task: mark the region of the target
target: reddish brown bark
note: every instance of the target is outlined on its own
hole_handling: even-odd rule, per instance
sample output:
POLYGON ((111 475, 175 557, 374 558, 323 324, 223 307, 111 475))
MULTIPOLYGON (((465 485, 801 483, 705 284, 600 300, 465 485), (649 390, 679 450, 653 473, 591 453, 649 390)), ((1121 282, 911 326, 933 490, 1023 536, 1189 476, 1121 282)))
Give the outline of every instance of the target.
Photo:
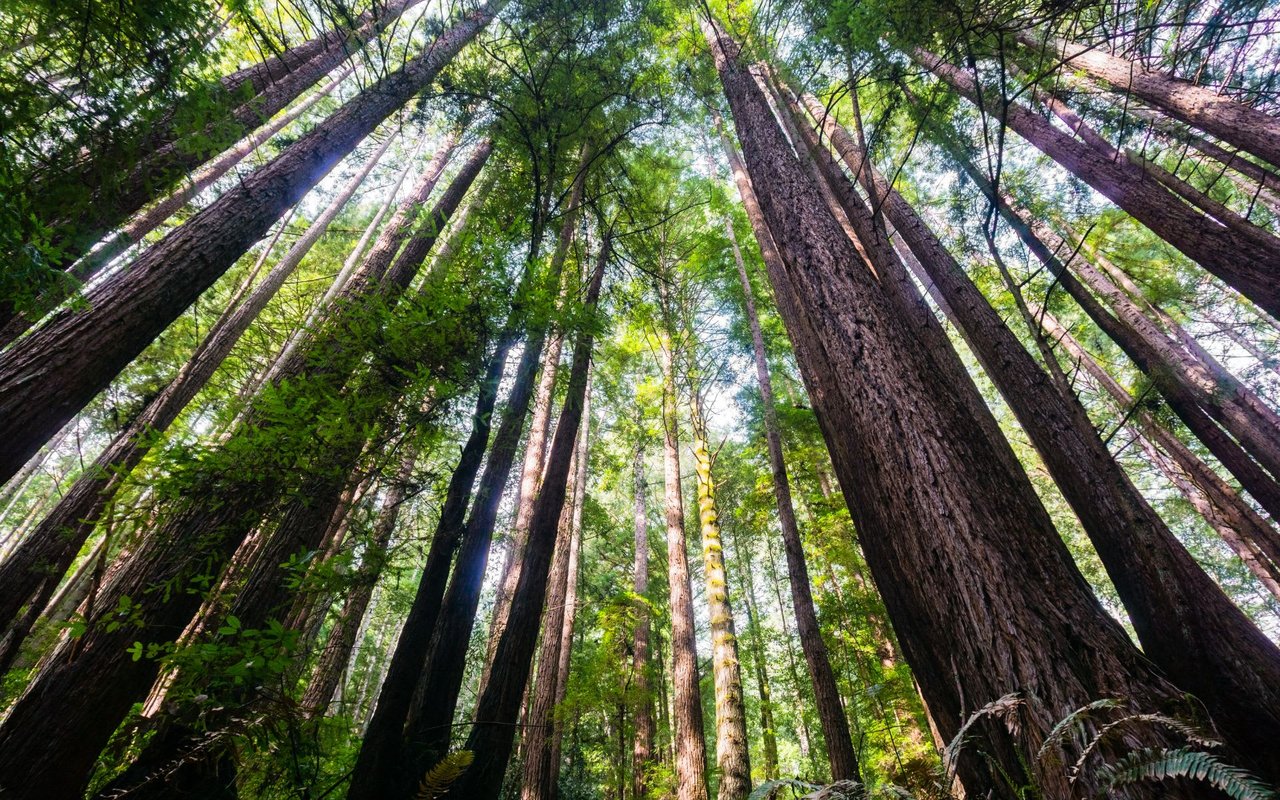
MULTIPOLYGON (((1179 200, 1138 166, 1122 158, 1113 158, 1103 149, 1079 140, 1052 125, 1051 121, 1014 102, 1000 106, 1001 119, 1007 126, 1113 202, 1174 247, 1272 314, 1280 314, 1280 291, 1271 276, 1280 270, 1280 253, 1272 236, 1262 232, 1250 234, 1230 229, 1179 200)), ((953 89, 971 101, 978 102, 981 93, 972 76, 920 49, 913 57, 953 89)))
MULTIPOLYGON (((773 486, 787 564, 789 584, 800 641, 814 690, 815 701, 834 780, 860 780, 860 770, 826 645, 820 630, 799 528, 792 499, 763 338, 748 275, 731 224, 727 226, 744 295, 744 307, 751 332, 756 375, 760 391, 773 486)), ((722 142, 749 219, 758 241, 766 242, 759 247, 766 264, 773 262, 770 273, 779 273, 785 270, 773 244, 746 172, 732 143, 722 136, 722 142)))
POLYGON ((0 456, 0 480, 6 480, 57 430, 81 409, 239 257, 290 207, 384 120, 411 99, 492 19, 504 0, 496 0, 456 21, 427 51, 361 93, 266 166, 258 170, 137 259, 126 273, 86 293, 87 310, 65 309, 0 356, 0 438, 8 443, 0 456))
MULTIPOLYGON (((869 273, 852 267, 858 256, 789 150, 758 89, 736 61, 737 46, 710 29, 708 36, 760 205, 784 262, 796 304, 780 304, 793 339, 816 332, 797 355, 807 384, 820 386, 813 401, 866 556, 907 657, 945 736, 955 736, 961 721, 980 706, 1017 691, 1037 698, 1019 710, 1020 731, 1043 737, 1058 718, 1101 695, 1125 697, 1133 707, 1163 707, 1180 702, 1178 692, 1155 673, 1093 596, 1023 473, 1010 468, 1009 446, 972 418, 974 385, 954 383, 927 358, 869 273), (809 356, 819 350, 824 364, 809 356), (800 309, 808 322, 791 315, 800 309)), ((968 729, 983 740, 984 757, 961 757, 959 770, 968 790, 1013 798, 1015 794, 991 769, 1018 776, 1030 767, 1045 797, 1072 797, 1064 777, 1029 764, 1005 726, 986 720, 968 729)))

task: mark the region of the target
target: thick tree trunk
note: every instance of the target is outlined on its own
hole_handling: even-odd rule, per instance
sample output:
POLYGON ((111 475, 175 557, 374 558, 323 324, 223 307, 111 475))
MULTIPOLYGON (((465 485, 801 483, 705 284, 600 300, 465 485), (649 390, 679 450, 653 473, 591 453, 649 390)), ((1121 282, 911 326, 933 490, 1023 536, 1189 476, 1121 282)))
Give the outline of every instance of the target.
POLYGON ((718 800, 744 800, 751 790, 751 781, 745 706, 737 634, 729 593, 713 473, 713 459, 707 426, 702 414, 699 387, 694 382, 690 389, 690 412, 697 491, 698 509, 712 641, 712 662, 715 693, 717 767, 719 775, 718 800))
POLYGON ((692 591, 684 524, 684 506, 682 497, 676 379, 673 346, 669 335, 665 333, 660 337, 663 378, 664 473, 665 479, 664 498, 668 560, 669 605, 672 622, 671 644, 674 717, 673 745, 677 786, 677 800, 707 800, 706 758, 692 591))
MULTIPOLYGON (((952 319, 1019 420, 1097 550, 1123 602, 1146 653, 1175 684, 1199 697, 1237 752, 1266 772, 1280 774, 1280 760, 1270 763, 1260 737, 1280 736, 1280 652, 1200 567, 1137 490, 1102 442, 1078 399, 1060 392, 909 204, 868 164, 880 205, 925 272, 920 281, 936 286, 952 319)), ((1113 305, 1128 309, 1135 325, 1147 324, 1153 338, 1168 339, 1091 264, 1081 268, 1100 288, 1110 288, 1113 305)), ((851 136, 826 115, 825 130, 850 166, 866 158, 851 136)), ((810 98, 810 111, 821 121, 826 110, 810 98)))
MULTIPOLYGON (((655 726, 650 675, 650 617, 647 604, 638 603, 633 638, 633 683, 637 700, 633 713, 635 733, 632 754, 632 788, 634 800, 646 800, 648 795, 649 771, 654 758, 655 726)), ((638 598, 647 598, 649 586, 649 544, 648 537, 647 484, 645 476, 644 443, 638 432, 633 459, 634 541, 633 591, 638 598)))
POLYGON ((19 609, 28 602, 41 608, 95 527, 100 516, 133 469, 147 453, 156 436, 162 435, 210 379, 251 325, 362 184, 391 142, 389 138, 339 192, 299 239, 241 303, 231 308, 219 319, 179 373, 105 449, 90 468, 86 469, 21 547, 0 568, 0 626, 13 624, 19 609))
MULTIPOLYGON (((754 362, 763 410, 766 440, 792 599, 801 644, 814 690, 815 700, 834 780, 860 780, 860 771, 847 718, 844 713, 827 649, 819 627, 803 546, 792 499, 764 343, 749 278, 730 222, 726 221, 726 229, 730 239, 744 295, 744 306, 752 337, 754 362)), ((769 242, 761 248, 762 258, 775 262, 770 271, 779 272, 784 268, 769 235, 748 177, 732 144, 722 135, 722 142, 756 237, 769 242)))
MULTIPOLYGON (((367 425, 375 425, 383 410, 377 400, 393 401, 410 371, 385 364, 373 371, 384 378, 382 387, 363 381, 367 396, 355 415, 342 403, 351 423, 338 429, 324 422, 335 410, 326 405, 307 406, 316 417, 282 422, 256 412, 192 476, 193 486, 176 497, 163 522, 155 528, 104 592, 86 633, 71 648, 61 646, 16 704, 0 729, 0 788, 19 798, 70 796, 80 790, 100 750, 133 703, 144 697, 157 673, 158 663, 152 656, 130 657, 130 645, 137 640, 162 644, 175 641, 200 608, 202 592, 186 590, 191 580, 219 571, 280 495, 338 473, 343 481, 352 467, 325 461, 330 453, 361 453, 367 425), (256 460, 253 471, 238 467, 246 454, 260 455, 262 436, 303 460, 256 460), (109 626, 123 607, 130 609, 125 625, 109 626), (297 463, 313 464, 312 469, 295 470, 297 463)), ((456 208, 490 154, 485 142, 465 165, 413 238, 383 277, 363 273, 344 294, 329 326, 302 349, 268 403, 287 401, 289 391, 314 392, 342 404, 338 391, 364 360, 365 350, 348 342, 375 310, 393 305, 404 292, 435 235, 456 208)))
POLYGON ((1276 167, 1280 167, 1280 120, 1260 110, 1247 106, 1206 87, 1195 85, 1166 74, 1147 70, 1135 63, 1109 54, 1097 48, 1088 48, 1061 40, 1042 43, 1030 31, 1020 31, 1015 36, 1021 44, 1038 52, 1046 51, 1068 68, 1081 70, 1120 93, 1133 95, 1170 116, 1258 157, 1276 167))
POLYGON ((792 339, 817 332, 797 356, 807 385, 819 387, 813 401, 863 547, 907 657, 945 736, 954 737, 964 719, 989 703, 1008 704, 1010 693, 1025 693, 1016 713, 1021 737, 986 715, 968 729, 983 742, 983 757, 961 755, 959 769, 967 788, 1005 798, 1016 796, 1004 778, 1032 772, 1044 797, 1071 798, 1065 776, 1027 761, 1022 741, 1044 737, 1057 719, 1100 696, 1126 697, 1130 707, 1151 709, 1181 704, 1179 692, 1156 674, 1094 598, 1023 472, 1010 469, 1009 445, 972 419, 973 384, 956 384, 932 365, 868 272, 852 268, 856 254, 789 150, 756 85, 736 62, 737 46, 714 29, 707 32, 759 201, 784 262, 798 305, 781 304, 792 339), (814 364, 810 347, 826 361, 814 364), (788 314, 803 309, 807 322, 788 314))
MULTIPOLYGON (((1249 235, 1227 227, 1182 202, 1139 167, 1122 158, 1112 158, 1107 151, 1077 139, 1020 104, 1012 103, 1001 106, 1002 122, 1176 248, 1273 315, 1280 314, 1280 290, 1271 278, 1280 268, 1280 251, 1275 238, 1262 231, 1249 235)), ((961 95, 977 103, 981 94, 972 76, 920 49, 913 57, 961 95)))
MULTIPOLYGON (((476 707, 473 726, 463 748, 474 753, 474 761, 443 797, 453 800, 497 800, 513 744, 520 702, 528 679, 538 635, 538 621, 544 610, 549 569, 560 518, 564 508, 570 463, 583 418, 593 344, 590 328, 577 333, 573 350, 573 360, 564 403, 550 449, 547 466, 530 525, 526 553, 507 626, 497 648, 488 683, 483 688, 476 707)), ((588 309, 595 310, 606 266, 611 257, 610 231, 606 231, 584 303, 588 309)))
POLYGON ((584 490, 586 449, 590 417, 588 388, 584 401, 583 417, 586 421, 579 436, 579 443, 570 466, 565 499, 570 512, 561 514, 549 575, 545 611, 542 618, 542 631, 531 698, 522 728, 524 760, 520 796, 524 800, 555 800, 558 774, 555 711, 562 689, 561 662, 567 671, 572 621, 569 607, 573 600, 570 593, 576 594, 576 574, 578 533, 575 520, 580 521, 579 494, 584 490))
POLYGON ((0 439, 8 442, 0 458, 0 481, 9 478, 57 429, 78 412, 259 238, 275 221, 384 120, 411 99, 492 19, 504 0, 496 0, 459 20, 421 55, 364 91, 271 162, 251 175, 145 253, 123 275, 86 293, 88 310, 65 309, 0 356, 0 439))

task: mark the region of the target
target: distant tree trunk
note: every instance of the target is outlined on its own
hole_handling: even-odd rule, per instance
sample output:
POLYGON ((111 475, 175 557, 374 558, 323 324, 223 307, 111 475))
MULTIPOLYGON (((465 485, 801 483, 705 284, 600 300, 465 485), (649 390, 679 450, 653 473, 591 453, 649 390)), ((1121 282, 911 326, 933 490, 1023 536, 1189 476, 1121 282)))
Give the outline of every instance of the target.
POLYGON ((719 775, 718 800, 744 800, 751 790, 751 784, 746 717, 737 634, 729 593, 713 473, 713 459, 707 426, 702 411, 699 385, 690 381, 690 414, 695 462, 698 508, 712 642, 712 661, 715 691, 717 763, 719 775))
MULTIPOLYGON (((488 683, 483 688, 476 707, 472 729, 463 748, 474 753, 473 763, 443 796, 452 800, 489 800, 498 796, 513 744, 520 702, 528 679, 538 635, 538 621, 544 610, 549 568, 560 518, 564 508, 570 462, 583 417, 593 345, 590 327, 578 332, 573 349, 573 360, 564 403, 556 428, 543 481, 529 530, 526 553, 507 626, 497 648, 488 683)), ((606 266, 611 257, 611 230, 602 232, 601 250, 584 300, 585 307, 595 311, 606 266)))
MULTIPOLYGON (((635 629, 633 635, 633 662, 632 671, 637 703, 633 713, 635 732, 632 756, 633 768, 633 800, 646 800, 648 793, 648 772, 654 755, 653 751, 656 734, 650 678, 650 617, 647 605, 637 602, 635 629)), ((648 517, 643 438, 638 434, 633 457, 634 543, 633 591, 638 598, 647 598, 649 571, 648 517)))
MULTIPOLYGON (((869 164, 865 164, 877 192, 876 200, 925 271, 920 282, 933 284, 945 299, 947 311, 1020 422, 1096 548, 1124 604, 1145 651, 1175 684, 1196 694, 1238 751, 1264 768, 1280 773, 1280 763, 1248 755, 1266 752, 1257 736, 1280 736, 1280 653, 1193 559, 1134 486, 1098 436, 1083 406, 1073 395, 1060 392, 913 209, 869 164)), ((813 97, 809 106, 849 165, 865 162, 866 155, 847 132, 837 125, 813 97)), ((1133 324, 1149 326, 1152 337, 1168 342, 1151 322, 1092 266, 1082 261, 1078 268, 1100 288, 1110 287, 1113 304, 1131 311, 1133 324)))
POLYGON ((323 647, 301 702, 304 713, 313 718, 324 715, 347 667, 386 557, 386 549, 398 522, 400 510, 407 497, 407 486, 411 479, 418 455, 416 448, 411 448, 402 459, 399 469, 387 488, 355 581, 349 590, 340 614, 335 622, 323 647))
POLYGON ((1207 87, 1199 86, 1163 73, 1147 70, 1138 64, 1112 55, 1094 47, 1087 48, 1060 39, 1043 43, 1028 30, 1015 33, 1018 42, 1037 52, 1046 52, 1069 69, 1078 69, 1122 94, 1131 94, 1168 115, 1258 157, 1276 167, 1280 167, 1280 120, 1265 112, 1240 103, 1207 87))
POLYGON ((663 379, 663 401, 665 500, 670 615, 672 620, 671 646, 673 663, 672 676, 674 707, 674 755, 677 784, 677 800, 707 800, 706 759, 692 591, 684 526, 684 509, 682 496, 677 407, 677 391, 673 347, 669 334, 663 333, 660 338, 663 379))
POLYGON ((522 800, 555 800, 558 774, 555 711, 562 694, 561 662, 567 671, 573 617, 569 610, 576 594, 576 574, 578 533, 575 521, 581 518, 578 498, 585 489, 580 480, 585 481, 585 460, 590 417, 588 388, 584 401, 583 417, 586 421, 579 436, 579 442, 569 469, 566 502, 569 512, 561 514, 548 581, 546 602, 531 701, 523 726, 523 748, 525 756, 520 793, 522 800))
MULTIPOLYGON (((528 333, 502 421, 499 426, 461 538, 456 562, 432 637, 425 664, 408 708, 404 728, 405 764, 398 789, 388 790, 398 794, 413 788, 429 765, 446 753, 452 732, 452 724, 465 671, 466 656, 477 611, 500 501, 511 471, 534 390, 534 385, 548 329, 544 321, 534 320, 528 333)), ((553 272, 547 276, 546 285, 558 286, 560 275, 553 272)))
MULTIPOLYGON (((495 599, 492 621, 488 635, 486 666, 481 684, 486 680, 493 653, 505 627, 512 593, 518 581, 525 539, 543 472, 557 375, 563 348, 563 333, 557 324, 548 336, 516 497, 516 515, 508 546, 506 561, 495 599)), ((577 284, 577 278, 569 279, 563 275, 563 267, 575 237, 587 170, 591 156, 591 149, 585 144, 579 154, 579 168, 572 182, 549 272, 561 276, 559 291, 563 303, 577 284)))
MULTIPOLYGON (((779 760, 771 685, 766 664, 765 644, 754 597, 755 588, 748 546, 737 550, 738 573, 742 576, 743 598, 747 616, 747 639, 752 658, 752 666, 756 676, 759 705, 765 780, 777 779, 779 760)), ((743 541, 739 537, 736 544, 741 545, 743 541)))
MULTIPOLYGON (((1149 177, 1142 168, 1054 127, 1050 120, 1015 102, 1000 106, 1002 122, 1117 205, 1177 249, 1272 314, 1280 314, 1280 289, 1271 276, 1280 270, 1280 240, 1262 231, 1247 235, 1227 227, 1183 203, 1174 194, 1149 177)), ((912 56, 961 95, 976 103, 982 95, 972 76, 920 49, 912 56)))
MULTIPOLYGON (((764 343, 750 282, 731 222, 726 219, 726 231, 730 239, 744 295, 744 310, 751 331, 756 374, 762 402, 766 438, 779 522, 787 563, 789 581, 800 641, 814 688, 815 700, 834 780, 861 780, 858 762, 827 649, 818 622, 803 546, 792 499, 764 343)), ((722 134, 722 141, 750 220, 759 237, 768 233, 748 177, 732 144, 722 134)), ((778 253, 769 239, 769 245, 761 248, 763 258, 776 262, 772 271, 783 269, 778 253)))
MULTIPOLYGON (((328 455, 362 451, 367 427, 384 411, 376 400, 395 398, 410 371, 386 365, 375 373, 385 378, 381 387, 365 380, 366 401, 341 429, 325 424, 321 436, 310 419, 270 422, 257 412, 192 475, 193 486, 172 501, 172 507, 105 590, 85 634, 76 640, 74 657, 67 646, 60 646, 0 727, 0 787, 19 798, 70 796, 80 790, 101 748, 134 702, 144 696, 157 674, 158 662, 150 657, 132 658, 128 650, 134 641, 174 642, 199 610, 202 592, 186 590, 189 580, 220 571, 269 507, 284 493, 336 473, 344 482, 352 467, 325 461, 328 455), (315 470, 294 471, 292 459, 286 464, 268 458, 249 471, 237 466, 262 436, 278 437, 278 445, 309 455, 315 470), (124 606, 130 609, 128 623, 112 629, 108 624, 124 606), (177 585, 182 591, 160 591, 177 585)), ((302 349, 278 391, 316 391, 318 396, 333 396, 364 360, 364 348, 341 345, 374 310, 394 305, 408 285, 435 233, 455 210, 489 156, 488 142, 479 147, 435 206, 420 230, 381 279, 366 273, 348 288, 325 331, 302 349)), ((329 407, 322 405, 312 411, 320 419, 329 407)), ((323 532, 325 517, 315 523, 323 532)))
MULTIPOLYGON (((1127 698, 1129 707, 1153 709, 1181 704, 1180 694, 1149 666, 1093 596, 1024 473, 1010 468, 1009 445, 971 417, 976 386, 957 383, 933 365, 868 271, 848 268, 858 257, 789 150, 757 87, 737 61, 738 47, 714 27, 706 31, 759 201, 784 262, 798 305, 781 304, 793 340, 801 331, 818 333, 810 342, 835 369, 819 369, 803 347, 798 356, 806 384, 821 386, 813 401, 862 545, 910 663, 946 736, 954 736, 963 720, 979 708, 1019 691, 1036 696, 1017 709, 1020 731, 1036 740, 1065 714, 1103 695, 1127 698), (798 308, 810 320, 806 326, 787 314, 798 308)), ((1073 797, 1063 775, 1028 762, 1021 745, 1003 724, 983 718, 968 729, 982 740, 983 757, 960 756, 959 770, 967 788, 1001 797, 1016 797, 1005 776, 1021 785, 1031 770, 1044 797, 1073 797)), ((1165 739, 1150 733, 1153 744, 1165 739)))
POLYGON ((1142 408, 1134 408, 1135 400, 1071 334, 1046 311, 1037 308, 1037 315, 1043 322, 1046 332, 1066 349, 1073 362, 1082 366, 1090 376, 1111 398, 1118 413, 1128 420, 1144 451, 1241 559, 1265 587, 1280 600, 1280 534, 1171 431, 1166 428, 1142 408))
MULTIPOLYGON (((41 609, 95 527, 100 516, 133 469, 147 453, 156 437, 165 431, 206 384, 243 335, 355 193, 391 143, 389 138, 342 188, 316 220, 244 300, 223 314, 176 376, 101 453, 92 466, 85 470, 33 533, 13 555, 0 565, 0 626, 12 625, 21 606, 30 602, 41 609)), ((16 631, 20 638, 28 631, 16 631)))
POLYGON ((6 480, 58 429, 76 414, 267 230, 277 220, 380 123, 418 93, 492 19, 504 0, 495 0, 459 20, 423 54, 361 93, 270 163, 252 174, 136 260, 128 271, 86 293, 88 310, 65 309, 0 355, 0 439, 8 443, 0 457, 0 480, 6 480))

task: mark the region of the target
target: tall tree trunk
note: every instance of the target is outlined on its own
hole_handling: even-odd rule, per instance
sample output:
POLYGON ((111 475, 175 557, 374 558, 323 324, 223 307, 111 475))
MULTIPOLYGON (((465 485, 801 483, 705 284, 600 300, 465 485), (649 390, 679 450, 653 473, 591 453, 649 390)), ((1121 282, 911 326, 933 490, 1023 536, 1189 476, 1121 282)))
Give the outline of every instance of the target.
POLYGON ((710 448, 709 433, 702 411, 699 385, 690 381, 690 413, 704 569, 707 583, 707 601, 711 627, 713 672, 715 692, 718 793, 719 800, 743 800, 750 792, 751 784, 746 715, 736 628, 729 593, 713 473, 713 455, 710 448))
POLYGON ((569 512, 561 514, 549 575, 545 611, 542 618, 542 631, 531 701, 522 727, 524 760, 520 795, 523 800, 555 800, 558 774, 555 713, 562 687, 561 662, 567 668, 571 636, 564 636, 573 624, 569 606, 573 601, 571 593, 576 594, 576 574, 578 533, 575 520, 580 521, 579 495, 584 491, 586 450, 590 419, 588 386, 582 414, 586 422, 581 431, 578 445, 569 469, 566 502, 569 512))
MULTIPOLYGON (((576 623, 581 555, 582 526, 586 494, 587 473, 589 464, 590 404, 591 385, 589 381, 584 398, 582 437, 580 437, 573 503, 573 535, 569 544, 569 558, 564 617, 562 628, 554 709, 562 709, 567 693, 576 623)), ((550 783, 551 787, 558 787, 562 761, 562 749, 564 737, 563 721, 557 713, 551 734, 550 783)), ((622 760, 625 765, 625 754, 622 760)))
MULTIPOLYGON (((393 794, 411 790, 433 760, 444 755, 449 743, 458 697, 464 677, 467 651, 477 610, 500 501, 513 464, 531 401, 548 327, 544 320, 533 318, 501 424, 498 429, 460 541, 458 556, 442 605, 423 670, 407 710, 404 729, 405 765, 393 794)), ((552 271, 546 276, 545 285, 558 286, 561 275, 552 271)))
MULTIPOLYGON (((133 142, 129 152, 119 153, 120 163, 94 158, 70 175, 60 176, 60 182, 76 181, 95 190, 88 201, 56 209, 66 213, 53 223, 64 257, 73 260, 112 230, 120 226, 143 207, 224 148, 272 118, 350 57, 420 0, 394 0, 377 13, 369 12, 356 19, 354 28, 330 31, 318 38, 326 41, 313 58, 297 63, 261 87, 258 93, 242 102, 214 102, 220 116, 189 137, 181 137, 173 116, 150 126, 143 142, 133 142)), ((428 47, 428 53, 437 46, 450 49, 448 32, 428 47)), ((309 41, 302 49, 314 49, 309 41)))
MULTIPOLYGON (((300 238, 241 303, 231 308, 217 321, 178 374, 107 447, 89 468, 85 470, 22 546, 0 566, 0 625, 12 625, 21 606, 30 603, 41 608, 94 529, 102 512, 159 435, 163 434, 215 373, 243 335, 349 201, 389 146, 390 137, 353 176, 300 238)), ((443 165, 443 158, 430 178, 433 185, 443 165)))
MULTIPOLYGON (((753 568, 749 555, 749 546, 736 551, 739 555, 738 561, 739 573, 743 578, 743 596, 747 617, 747 628, 748 648, 751 652, 753 669, 756 674, 759 705, 765 780, 774 780, 778 777, 779 759, 771 684, 766 663, 765 643, 755 600, 755 585, 753 577, 753 568)), ((741 545, 741 537, 736 542, 741 545)))
POLYGON ((684 523, 684 508, 682 496, 674 345, 665 331, 660 341, 663 378, 664 468, 665 479, 664 498, 668 559, 669 600, 672 629, 671 637, 674 716, 674 753, 678 800, 708 800, 706 759, 692 591, 684 523))
POLYGON ((472 418, 472 428, 449 482, 435 532, 413 601, 397 641, 372 714, 366 726, 347 796, 349 800, 383 797, 385 788, 393 783, 392 772, 399 768, 401 735, 417 681, 425 663, 438 618, 453 556, 462 534, 467 506, 488 442, 493 412, 509 349, 514 343, 514 337, 503 337, 490 357, 485 379, 480 388, 472 418))
MULTIPOLYGON (((323 404, 307 406, 316 417, 281 421, 258 411, 194 472, 190 489, 175 497, 162 522, 149 535, 105 591, 84 635, 75 641, 75 654, 60 646, 0 727, 0 787, 18 798, 68 796, 80 790, 100 750, 134 702, 144 696, 158 672, 154 657, 130 657, 130 643, 143 640, 160 644, 175 641, 200 608, 202 592, 187 590, 190 580, 218 572, 276 499, 330 473, 349 474, 351 465, 334 467, 324 459, 331 453, 350 452, 351 440, 358 440, 355 457, 363 450, 366 425, 375 425, 383 410, 376 400, 395 398, 410 371, 385 363, 374 372, 386 378, 369 397, 352 412, 343 404, 349 424, 338 429, 321 421, 334 409, 323 404), (260 452, 262 437, 274 437, 282 451, 309 456, 306 461, 261 460, 252 471, 239 467, 243 455, 260 452), (130 610, 125 625, 111 626, 123 607, 130 610), (297 463, 313 464, 313 470, 294 470, 297 463)), ((266 403, 287 402, 294 391, 340 399, 338 391, 364 360, 365 348, 348 346, 374 311, 394 305, 412 279, 431 240, 455 210, 489 156, 490 146, 486 141, 467 162, 391 268, 382 276, 363 274, 344 294, 326 331, 308 343, 266 403)))
MULTIPOLYGON (((632 787, 634 800, 646 800, 648 795, 649 771, 654 755, 655 725, 650 677, 650 617, 647 603, 638 602, 633 640, 633 659, 632 672, 637 702, 633 713, 635 732, 632 755, 632 787)), ((633 458, 634 540, 633 593, 640 599, 647 598, 649 587, 649 553, 647 496, 648 492, 645 472, 643 439, 638 432, 633 458)))
POLYGON ((1241 483, 1244 488, 1273 516, 1280 516, 1280 483, 1257 464, 1243 448, 1215 423, 1199 405, 1189 390, 1174 378, 1172 368, 1165 367, 1159 355, 1130 328, 1108 312, 1068 270, 1062 259, 1072 257, 1074 249, 1054 232, 1024 209, 1017 207, 1006 193, 995 193, 989 180, 965 159, 961 163, 965 172, 986 195, 1021 240, 1090 318, 1154 383, 1174 411, 1209 450, 1241 483))
MULTIPOLYGON (((506 561, 495 599, 493 615, 488 637, 486 665, 482 682, 486 679, 494 650, 505 626, 512 594, 518 581, 525 539, 543 472, 557 375, 563 348, 563 333, 556 324, 548 336, 517 492, 516 515, 508 546, 506 561)), ((563 275, 563 267, 575 236, 586 175, 591 156, 590 147, 584 144, 580 152, 578 170, 572 183, 549 272, 561 276, 560 291, 562 305, 577 285, 577 279, 563 275)))
MULTIPOLYGON (((573 360, 563 408, 557 423, 542 484, 531 521, 525 558, 506 628, 495 653, 494 666, 477 702, 472 729, 463 748, 475 754, 471 764, 443 797, 452 800, 495 800, 498 796, 513 744, 519 705, 527 683, 538 635, 538 621, 544 610, 549 570, 559 523, 564 507, 570 463, 583 417, 594 340, 589 327, 578 332, 573 349, 573 360)), ((595 311, 606 266, 611 257, 611 230, 602 234, 601 250, 584 300, 585 308, 595 311)))
POLYGON ((1038 52, 1045 52, 1068 68, 1081 70, 1120 93, 1133 95, 1170 116, 1258 157, 1276 167, 1280 167, 1280 120, 1265 112, 1240 103, 1207 87, 1199 86, 1160 72, 1147 70, 1140 65, 1092 47, 1088 48, 1061 40, 1053 40, 1043 43, 1029 31, 1020 31, 1015 36, 1021 44, 1038 52))
MULTIPOLYGON (((877 194, 876 201, 925 271, 920 282, 933 284, 944 298, 950 316, 1019 420, 1097 550, 1123 602, 1146 653, 1176 685, 1197 695, 1236 750, 1263 770, 1280 775, 1280 760, 1268 760, 1262 741, 1280 735, 1280 652, 1204 572, 1137 490, 1101 440, 1076 396, 1060 392, 912 207, 867 163, 877 194)), ((847 132, 826 115, 824 128, 849 165, 864 163, 866 156, 847 132)), ((1131 309, 1135 324, 1147 324, 1154 339, 1166 337, 1108 281, 1115 305, 1131 309)), ((826 110, 812 97, 809 110, 821 121, 826 110)), ((1105 277, 1090 265, 1081 268, 1101 286, 1105 277)))
POLYGON ((1062 325, 1043 309, 1037 309, 1037 317, 1041 319, 1047 333, 1067 350, 1073 362, 1080 364, 1090 376, 1111 398, 1118 413, 1128 420, 1144 451, 1241 559, 1265 587, 1280 600, 1280 534, 1171 431, 1166 428, 1142 408, 1135 408, 1135 400, 1062 325))
POLYGON ((6 480, 67 420, 74 416, 269 228, 287 208, 293 205, 380 123, 411 99, 492 19, 504 0, 495 0, 455 22, 428 50, 400 69, 372 85, 270 163, 254 173, 142 255, 125 274, 86 293, 88 310, 65 309, 0 356, 0 438, 8 443, 0 458, 0 480, 6 480))
MULTIPOLYGON (((972 418, 973 383, 958 384, 933 366, 869 273, 849 267, 858 257, 791 153, 758 88, 737 62, 738 47, 716 29, 706 31, 755 189, 799 304, 782 304, 790 334, 817 332, 811 341, 828 363, 815 365, 806 346, 798 356, 807 385, 821 387, 813 401, 863 547, 907 657, 946 736, 954 736, 967 715, 1014 692, 1030 693, 1017 711, 1020 732, 1034 741, 1046 735, 1057 719, 1102 695, 1125 697, 1130 707, 1151 709, 1180 704, 1180 694, 1147 663, 1094 598, 1024 473, 1010 469, 1009 445, 972 418), (809 317, 807 324, 787 315, 798 307, 809 317)), ((983 741, 984 757, 960 756, 959 770, 967 788, 1001 797, 1016 796, 1003 776, 1033 775, 1045 797, 1071 798, 1065 777, 1027 761, 1021 743, 1003 725, 985 716, 968 730, 983 741)))
MULTIPOLYGON (((861 780, 859 767, 828 652, 818 622, 806 560, 791 493, 764 342, 750 282, 731 222, 726 219, 726 231, 730 239, 744 296, 744 309, 751 332, 756 375, 761 395, 765 433, 775 497, 799 636, 814 691, 816 705, 834 780, 861 780)), ((748 177, 733 146, 722 134, 722 142, 750 221, 758 239, 769 243, 761 248, 762 258, 775 262, 771 272, 783 270, 779 255, 770 238, 748 177)))
MULTIPOLYGON (((1276 238, 1260 231, 1250 236, 1229 228, 1189 206, 1153 179, 1140 167, 1054 127, 1051 121, 1014 102, 999 107, 1003 123, 1142 223, 1153 232, 1270 313, 1280 315, 1280 289, 1270 277, 1280 268, 1280 250, 1276 238)), ((984 96, 971 75, 920 49, 912 57, 960 94, 978 104, 984 96)), ((988 101, 983 110, 992 110, 988 101)))

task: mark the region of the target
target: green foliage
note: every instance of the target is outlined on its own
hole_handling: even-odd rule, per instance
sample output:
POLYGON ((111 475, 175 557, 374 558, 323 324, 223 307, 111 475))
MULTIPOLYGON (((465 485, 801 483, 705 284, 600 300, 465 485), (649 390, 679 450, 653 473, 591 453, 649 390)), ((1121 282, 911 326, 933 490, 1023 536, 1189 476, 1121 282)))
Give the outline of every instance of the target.
POLYGON ((1270 800, 1278 795, 1275 790, 1264 784, 1247 771, 1224 763, 1214 755, 1192 748, 1165 749, 1161 748, 1146 748, 1130 752, 1116 762, 1100 766, 1095 773, 1107 790, 1120 789, 1127 785, 1148 781, 1157 782, 1183 778, 1206 783, 1237 800, 1270 800))
POLYGON ((420 783, 416 795, 417 800, 435 800, 445 794, 450 787, 472 763, 475 754, 470 751, 463 750, 452 752, 448 754, 429 770, 420 783))

